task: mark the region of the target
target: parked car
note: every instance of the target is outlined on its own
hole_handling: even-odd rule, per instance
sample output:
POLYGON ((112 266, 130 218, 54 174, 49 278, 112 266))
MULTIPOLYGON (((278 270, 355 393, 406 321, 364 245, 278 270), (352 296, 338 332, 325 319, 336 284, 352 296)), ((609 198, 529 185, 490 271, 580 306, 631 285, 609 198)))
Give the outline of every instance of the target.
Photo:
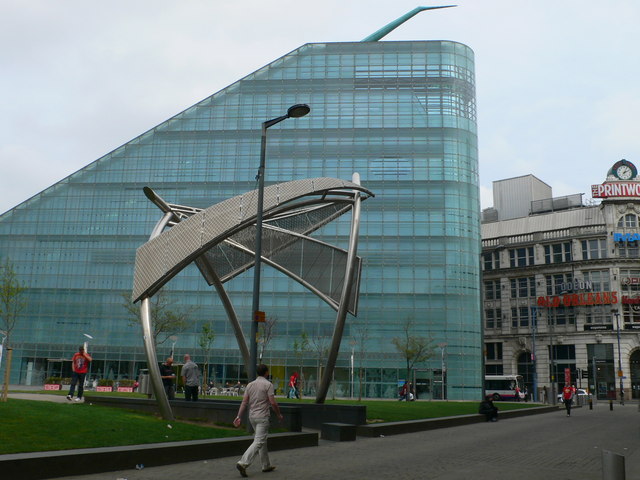
MULTIPOLYGON (((576 389, 576 392, 573 398, 578 397, 577 401, 582 403, 583 402, 587 402, 589 397, 592 395, 585 390, 583 389, 578 388, 580 389, 576 389)), ((558 403, 562 403, 562 393, 559 393, 557 397, 558 403)))

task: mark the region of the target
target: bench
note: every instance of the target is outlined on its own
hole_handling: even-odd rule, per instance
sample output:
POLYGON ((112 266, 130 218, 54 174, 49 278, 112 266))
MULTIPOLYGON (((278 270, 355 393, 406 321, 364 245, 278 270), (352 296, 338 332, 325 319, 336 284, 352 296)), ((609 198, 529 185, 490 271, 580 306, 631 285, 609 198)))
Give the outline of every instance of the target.
POLYGON ((341 423, 323 423, 321 430, 321 439, 333 441, 356 441, 356 436, 357 427, 356 425, 341 423))

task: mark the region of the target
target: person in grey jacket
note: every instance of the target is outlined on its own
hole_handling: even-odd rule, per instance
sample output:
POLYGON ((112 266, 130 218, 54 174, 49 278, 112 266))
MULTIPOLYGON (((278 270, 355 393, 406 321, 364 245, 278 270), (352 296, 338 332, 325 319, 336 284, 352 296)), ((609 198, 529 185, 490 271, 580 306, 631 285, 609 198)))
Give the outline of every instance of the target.
POLYGON ((185 400, 190 401, 198 401, 198 392, 201 378, 199 369, 197 364, 191 360, 190 354, 184 354, 184 364, 182 368, 182 374, 181 374, 184 385, 185 400))

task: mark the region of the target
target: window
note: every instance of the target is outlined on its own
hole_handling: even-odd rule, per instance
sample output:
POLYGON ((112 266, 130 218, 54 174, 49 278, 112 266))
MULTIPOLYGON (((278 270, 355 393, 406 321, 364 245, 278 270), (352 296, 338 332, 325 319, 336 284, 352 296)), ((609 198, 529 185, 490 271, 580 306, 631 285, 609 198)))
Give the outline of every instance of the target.
POLYGON ((568 262, 572 260, 572 242, 565 242, 563 243, 553 244, 544 246, 545 256, 545 264, 568 262))
POLYGON ((547 295, 559 295, 567 292, 567 286, 573 284, 573 277, 571 273, 565 274, 559 274, 549 275, 545 276, 546 284, 547 295))
POLYGON ((621 291, 625 294, 640 292, 640 269, 620 269, 620 275, 621 291))
POLYGON ((640 250, 638 241, 624 241, 620 242, 616 242, 616 246, 618 250, 618 256, 622 258, 636 258, 640 257, 640 250))
POLYGON ((548 318, 551 317, 548 321, 553 321, 554 325, 575 325, 576 321, 575 307, 568 307, 560 306, 560 307, 549 309, 549 314, 548 318))
POLYGON ((638 224, 637 216, 634 214, 627 214, 625 215, 619 219, 617 226, 619 228, 636 228, 638 224))
POLYGON ((502 343, 485 343, 486 355, 486 360, 491 361, 502 360, 503 356, 502 351, 502 343))
POLYGON ((499 252, 495 251, 494 252, 484 253, 482 254, 483 260, 483 267, 485 271, 488 271, 497 269, 500 267, 499 258, 499 252))
POLYGON ((529 307, 525 306, 520 307, 512 307, 511 311, 512 319, 512 328, 525 327, 529 327, 529 307))
POLYGON ((485 324, 487 329, 502 329, 502 315, 500 307, 495 309, 485 309, 485 324))
POLYGON ((527 266, 534 265, 534 251, 533 247, 523 247, 509 250, 510 260, 510 267, 522 267, 527 266))
POLYGON ((606 258, 606 239, 593 239, 591 240, 581 240, 582 250, 582 256, 583 260, 593 259, 597 259, 606 258))
POLYGON ((610 291, 610 276, 608 270, 602 270, 600 271, 588 271, 584 272, 584 276, 585 282, 591 282, 593 289, 593 291, 597 292, 602 291, 610 291))
POLYGON ((594 306, 587 309, 585 322, 588 324, 613 324, 613 316, 610 305, 604 305, 602 306, 594 306))
POLYGON ((500 284, 500 280, 494 280, 490 281, 484 281, 485 297, 486 300, 497 300, 501 298, 500 284))
POLYGON ((519 278, 511 279, 511 298, 521 298, 534 297, 536 296, 535 285, 535 277, 526 277, 524 278, 519 278))

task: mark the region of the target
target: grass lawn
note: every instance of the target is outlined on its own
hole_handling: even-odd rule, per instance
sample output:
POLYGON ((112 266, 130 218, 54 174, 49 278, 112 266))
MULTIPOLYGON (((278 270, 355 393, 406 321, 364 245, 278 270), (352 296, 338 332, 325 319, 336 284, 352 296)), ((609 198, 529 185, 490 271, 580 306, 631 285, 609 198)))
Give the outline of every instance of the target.
POLYGON ((170 423, 151 415, 114 408, 90 405, 86 403, 76 404, 63 404, 41 401, 10 399, 5 403, 0 403, 0 430, 2 437, 0 444, 0 454, 127 445, 227 437, 246 435, 245 430, 229 428, 216 428, 204 425, 196 425, 177 421, 170 423))

